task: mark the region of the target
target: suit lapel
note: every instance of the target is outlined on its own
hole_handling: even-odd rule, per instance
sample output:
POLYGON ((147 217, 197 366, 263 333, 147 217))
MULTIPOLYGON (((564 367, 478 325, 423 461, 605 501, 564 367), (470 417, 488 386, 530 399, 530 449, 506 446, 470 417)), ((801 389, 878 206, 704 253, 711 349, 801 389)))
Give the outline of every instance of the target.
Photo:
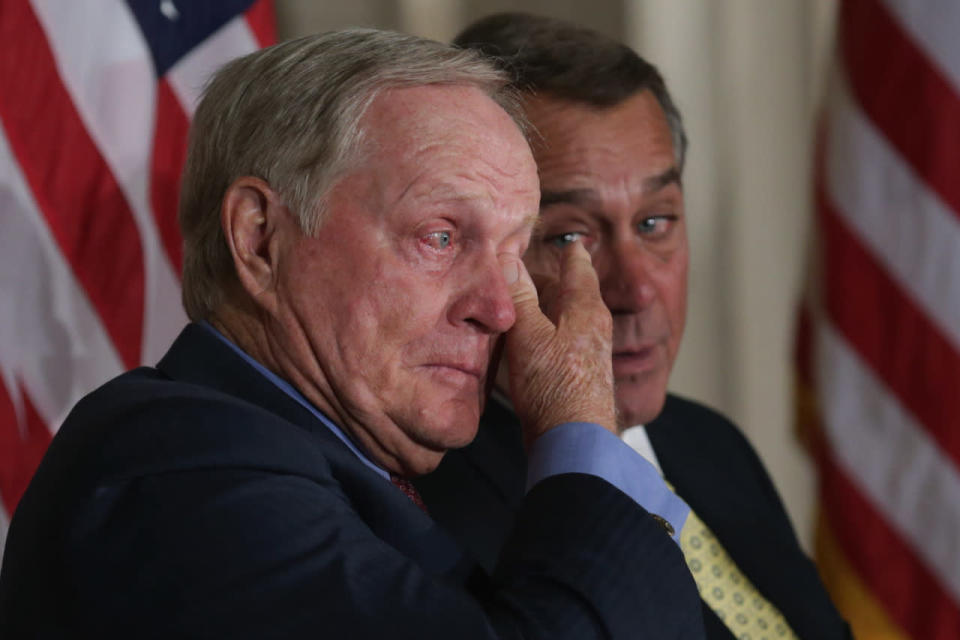
MULTIPOLYGON (((307 432, 311 441, 321 453, 340 489, 358 515, 380 538, 417 563, 427 572, 460 581, 466 578, 473 566, 453 541, 432 519, 409 500, 398 488, 368 467, 325 425, 289 395, 268 380, 207 330, 192 323, 186 327, 157 366, 161 372, 173 379, 211 389, 256 406, 307 432)), ((303 469, 309 475, 313 470, 303 469)))

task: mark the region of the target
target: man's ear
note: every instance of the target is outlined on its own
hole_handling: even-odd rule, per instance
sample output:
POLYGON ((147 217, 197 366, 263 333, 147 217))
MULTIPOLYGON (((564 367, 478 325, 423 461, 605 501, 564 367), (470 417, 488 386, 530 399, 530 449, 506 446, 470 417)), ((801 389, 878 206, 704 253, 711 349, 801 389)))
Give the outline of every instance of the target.
POLYGON ((281 233, 291 223, 290 214, 279 195, 262 179, 247 176, 237 179, 226 190, 221 207, 221 225, 229 248, 240 285, 259 306, 273 307, 281 233))

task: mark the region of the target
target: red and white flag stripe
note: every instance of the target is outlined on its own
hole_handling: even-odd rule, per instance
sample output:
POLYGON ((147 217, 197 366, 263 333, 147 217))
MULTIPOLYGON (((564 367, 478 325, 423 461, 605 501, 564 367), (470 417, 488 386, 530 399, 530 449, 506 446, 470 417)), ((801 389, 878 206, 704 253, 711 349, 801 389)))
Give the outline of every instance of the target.
MULTIPOLYGON (((271 0, 236 0, 237 10, 158 77, 147 38, 130 2, 119 0, 84 3, 49 0, 0 0, 0 142, 0 295, 4 301, 0 321, 0 551, 9 519, 45 448, 74 402, 82 395, 124 369, 157 361, 185 321, 180 301, 179 273, 181 252, 176 220, 179 174, 184 157, 187 128, 199 94, 210 72, 226 61, 274 41, 271 0)), ((192 19, 188 6, 168 0, 154 4, 171 21, 192 19)), ((195 12, 218 10, 191 8, 195 12)))
POLYGON ((883 637, 935 639, 960 638, 960 218, 960 6, 956 2, 905 0, 841 0, 838 34, 838 61, 829 90, 817 162, 816 222, 818 261, 808 306, 810 336, 801 342, 801 367, 819 408, 817 456, 820 468, 823 523, 829 528, 861 600, 834 593, 838 601, 849 603, 845 613, 862 637, 877 637, 876 622, 860 618, 864 611, 883 610, 888 618, 883 637))

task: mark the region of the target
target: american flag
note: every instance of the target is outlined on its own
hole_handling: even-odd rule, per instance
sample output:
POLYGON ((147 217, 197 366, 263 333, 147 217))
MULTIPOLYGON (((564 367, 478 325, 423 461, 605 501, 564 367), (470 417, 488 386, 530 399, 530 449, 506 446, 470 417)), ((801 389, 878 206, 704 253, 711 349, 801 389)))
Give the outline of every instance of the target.
POLYGON ((801 420, 811 425, 821 484, 817 555, 824 578, 858 638, 907 638, 933 640, 960 638, 960 4, 954 0, 840 0, 836 60, 828 94, 816 165, 815 268, 799 339, 801 420))
POLYGON ((122 370, 157 361, 186 320, 180 302, 181 245, 176 219, 179 175, 185 153, 187 129, 198 95, 211 71, 230 59, 275 41, 271 0, 68 0, 0 0, 0 407, 0 559, 9 520, 52 436, 78 398, 122 370))

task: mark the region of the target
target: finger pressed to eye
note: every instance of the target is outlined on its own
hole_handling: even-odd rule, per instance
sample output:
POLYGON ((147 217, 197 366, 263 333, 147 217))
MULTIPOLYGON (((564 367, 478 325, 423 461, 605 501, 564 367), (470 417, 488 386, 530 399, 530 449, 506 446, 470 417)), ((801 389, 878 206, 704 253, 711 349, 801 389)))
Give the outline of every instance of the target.
POLYGON ((592 263, 591 257, 580 241, 575 241, 565 247, 561 257, 560 272, 561 281, 579 291, 584 290, 591 291, 595 289, 599 293, 599 284, 598 277, 592 263))
POLYGON ((567 322, 577 326, 591 326, 595 325, 593 316, 609 316, 609 312, 604 304, 599 286, 599 280, 589 254, 579 241, 564 249, 561 262, 561 286, 563 293, 562 309, 558 311, 565 317, 567 322))
MULTIPOLYGON (((516 321, 510 333, 517 336, 524 336, 532 331, 542 330, 544 323, 549 323, 540 310, 537 290, 530 275, 521 261, 517 258, 506 258, 515 260, 515 265, 518 270, 516 279, 508 285, 514 305, 516 316, 516 321)), ((505 274, 508 268, 515 266, 504 264, 505 274)))

